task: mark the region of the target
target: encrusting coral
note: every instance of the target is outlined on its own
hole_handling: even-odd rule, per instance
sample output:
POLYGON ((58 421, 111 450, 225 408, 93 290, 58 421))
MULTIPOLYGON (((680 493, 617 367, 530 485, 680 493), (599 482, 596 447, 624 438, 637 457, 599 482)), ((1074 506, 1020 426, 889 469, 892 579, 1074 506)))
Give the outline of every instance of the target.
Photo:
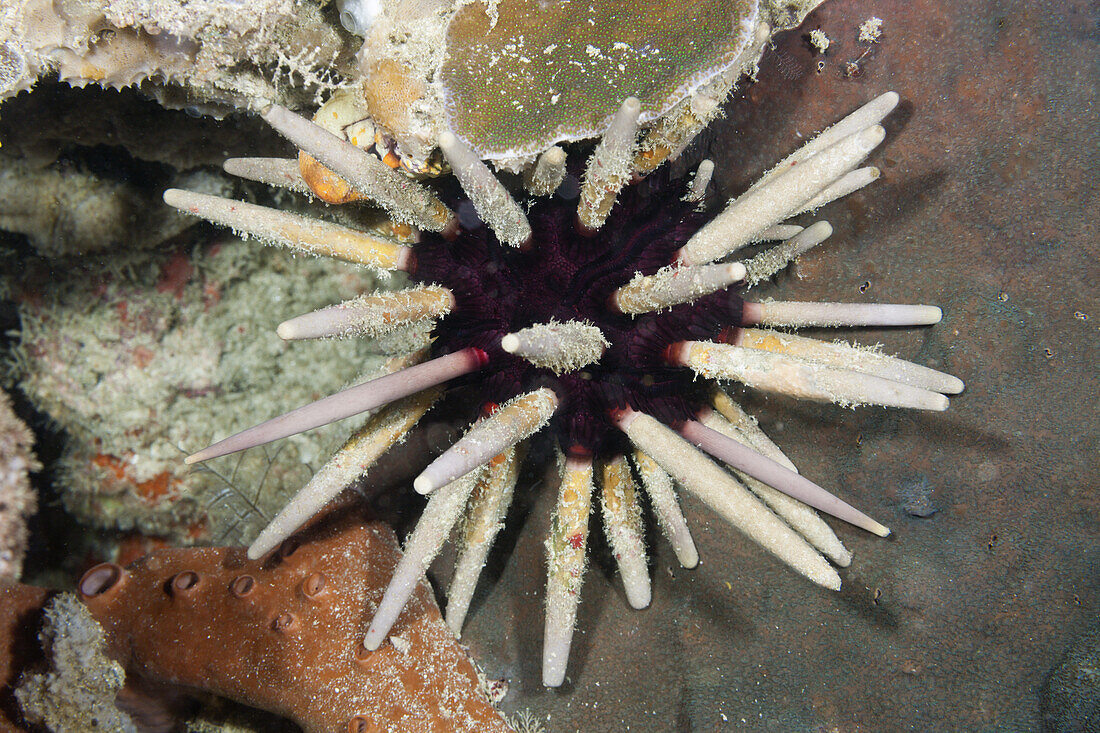
POLYGON ((396 535, 386 526, 343 508, 316 522, 263 561, 248 560, 243 548, 176 548, 155 551, 125 568, 105 563, 89 570, 79 582, 80 595, 104 629, 110 653, 132 673, 153 681, 209 692, 291 718, 309 733, 432 732, 506 733, 512 730, 488 699, 475 668, 444 623, 429 586, 422 580, 392 631, 391 643, 373 652, 361 645, 366 626, 400 557, 396 535))
POLYGON ((24 423, 14 414, 9 396, 0 390, 0 582, 14 582, 19 580, 28 539, 27 520, 36 511, 38 497, 28 481, 28 474, 38 471, 41 467, 31 449, 34 441, 33 435, 24 423))
POLYGON ((258 100, 281 99, 293 104, 306 102, 335 85, 341 64, 347 66, 351 56, 346 38, 325 21, 319 5, 308 0, 265 0, 250 4, 247 14, 218 0, 199 0, 183 3, 172 0, 17 0, 5 3, 0 13, 0 101, 32 87, 39 77, 55 70, 61 80, 75 86, 94 84, 116 88, 142 84, 165 103, 183 104, 216 103, 211 109, 249 106, 258 100), (174 84, 186 93, 174 95, 165 87, 174 84), (278 83, 281 73, 294 78, 292 83, 278 83))
POLYGON ((45 618, 39 637, 49 663, 49 670, 41 672, 27 671, 14 691, 24 715, 30 722, 43 724, 56 733, 72 731, 93 730, 104 733, 137 733, 137 729, 129 717, 115 706, 115 697, 125 683, 126 676, 122 665, 108 656, 104 631, 77 597, 70 593, 55 596, 45 608, 45 618))
POLYGON ((170 253, 115 252, 55 274, 48 262, 26 267, 14 284, 22 326, 17 346, 15 370, 25 396, 67 433, 58 477, 62 503, 79 521, 98 528, 131 530, 184 543, 250 539, 290 491, 297 489, 337 437, 320 435, 265 455, 261 452, 212 466, 213 471, 191 472, 180 463, 181 451, 220 433, 209 417, 226 394, 253 395, 225 416, 241 428, 240 412, 263 418, 272 400, 288 408, 325 390, 342 387, 381 360, 366 343, 320 341, 293 366, 284 360, 286 345, 267 328, 270 309, 297 303, 307 309, 369 289, 376 281, 368 272, 350 273, 322 260, 295 262, 286 252, 266 251, 230 238, 208 247, 170 253), (314 370, 319 361, 340 367, 314 370), (233 384, 256 385, 243 392, 233 384))

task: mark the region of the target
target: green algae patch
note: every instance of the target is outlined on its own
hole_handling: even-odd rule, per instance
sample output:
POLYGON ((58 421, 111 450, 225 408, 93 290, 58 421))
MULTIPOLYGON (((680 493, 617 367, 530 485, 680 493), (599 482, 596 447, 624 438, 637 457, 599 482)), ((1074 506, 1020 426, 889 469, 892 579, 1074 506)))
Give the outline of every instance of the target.
POLYGON ((651 121, 667 112, 673 105, 736 62, 751 38, 757 15, 757 0, 566 0, 558 3, 535 0, 500 0, 493 19, 482 2, 460 7, 448 25, 447 56, 441 71, 448 121, 453 131, 487 160, 533 155, 556 142, 583 139, 601 134, 625 98, 636 95, 641 102, 641 122, 651 121))

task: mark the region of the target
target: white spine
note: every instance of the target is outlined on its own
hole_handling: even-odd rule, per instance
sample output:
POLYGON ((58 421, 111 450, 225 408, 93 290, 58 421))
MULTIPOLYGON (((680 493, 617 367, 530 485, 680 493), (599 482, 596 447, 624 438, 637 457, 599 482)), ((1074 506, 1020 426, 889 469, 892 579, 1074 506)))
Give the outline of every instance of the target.
POLYGON ((882 537, 889 535, 889 529, 814 483, 780 465, 746 446, 738 440, 732 439, 696 421, 688 420, 681 426, 680 431, 690 442, 716 458, 760 481, 829 514, 882 537))
MULTIPOLYGON (((745 485, 812 545, 837 565, 843 567, 850 565, 852 556, 829 526, 811 507, 741 471, 734 469, 735 473, 745 485)), ((716 412, 710 411, 700 421, 707 427, 760 453, 766 455, 730 422, 716 412)), ((775 456, 766 456, 774 461, 775 456)))
POLYGON ((505 516, 512 500, 520 463, 517 449, 513 448, 495 457, 490 461, 486 474, 479 482, 470 501, 470 507, 463 530, 461 547, 447 595, 446 622, 454 634, 460 635, 478 580, 495 537, 503 527, 505 516))
POLYGON ((543 684, 552 687, 560 686, 564 681, 581 589, 586 568, 586 547, 593 480, 592 460, 570 457, 562 465, 559 493, 549 536, 546 541, 548 565, 543 653, 543 684))
POLYGON ((872 166, 862 168, 849 172, 827 187, 807 202, 798 210, 792 216, 809 211, 813 211, 833 201, 848 195, 876 181, 881 176, 881 171, 877 167, 872 166))
POLYGON ((463 510, 470 495, 479 478, 479 473, 471 473, 440 489, 428 502, 413 532, 407 539, 402 556, 364 637, 363 646, 370 650, 377 650, 388 635, 413 592, 449 535, 463 510))
POLYGON ((867 103, 825 130, 779 163, 754 184, 752 188, 760 187, 794 166, 855 133, 866 129, 881 122, 897 105, 900 99, 896 92, 886 92, 867 103))
POLYGON ((670 543, 674 553, 682 566, 689 569, 697 566, 699 559, 696 547, 676 497, 671 477, 648 456, 640 451, 635 450, 632 455, 633 462, 642 480, 642 484, 652 503, 652 507, 663 533, 670 543))
POLYGON ((312 191, 302 177, 299 162, 296 158, 285 159, 279 158, 245 157, 247 158, 229 158, 223 162, 223 169, 231 175, 312 196, 312 191))
POLYGON ((555 193, 560 186, 565 177, 567 156, 564 150, 558 146, 553 146, 540 155, 535 165, 525 172, 524 179, 525 186, 530 194, 537 196, 549 196, 555 193))
POLYGON ((827 221, 817 222, 777 245, 757 255, 745 263, 747 271, 747 286, 750 287, 775 275, 800 256, 821 243, 831 235, 832 227, 827 221))
POLYGON ((478 422, 457 442, 430 464, 413 482, 414 489, 421 494, 427 494, 486 463, 494 456, 508 449, 541 429, 549 420, 558 406, 558 397, 550 388, 542 388, 518 396, 503 405, 491 416, 478 422))
POLYGON ((795 302, 768 301, 757 303, 745 302, 744 325, 760 325, 797 328, 808 327, 849 327, 862 326, 885 327, 931 325, 941 322, 942 312, 939 307, 924 305, 841 303, 827 302, 795 302))
POLYGON ((667 267, 650 276, 638 274, 627 284, 615 291, 610 298, 610 304, 621 313, 634 315, 667 309, 679 304, 691 302, 699 298, 724 289, 745 279, 747 275, 746 267, 740 262, 686 267, 667 267))
POLYGON ((284 340, 316 339, 330 337, 380 337, 392 333, 401 327, 426 319, 437 319, 449 313, 455 303, 453 294, 444 287, 430 285, 394 292, 384 292, 362 296, 285 321, 278 326, 277 333, 284 340))
POLYGON ((702 264, 719 259, 755 241, 761 232, 791 216, 815 196, 863 160, 884 139, 885 131, 877 125, 852 134, 773 178, 760 187, 751 189, 729 205, 725 211, 696 233, 680 251, 678 260, 684 264, 702 264))
POLYGON ((603 464, 600 495, 604 530, 619 569, 628 603, 635 609, 642 609, 648 606, 651 600, 651 588, 647 565, 647 558, 643 535, 641 510, 630 468, 624 456, 617 456, 603 464))
POLYGON ((684 200, 690 202, 702 202, 706 196, 706 192, 712 178, 714 169, 714 162, 709 159, 705 159, 699 165, 692 180, 688 193, 684 196, 684 200))
POLYGON ((599 361, 609 344, 599 327, 579 321, 553 322, 538 324, 504 336, 501 341, 503 351, 522 357, 538 367, 548 369, 559 375, 566 372, 577 370, 599 361))
POLYGON ((285 506, 252 543, 248 550, 248 558, 255 559, 264 556, 291 535, 335 496, 368 471, 377 460, 409 431, 438 398, 439 393, 433 390, 409 397, 390 406, 367 421, 365 425, 355 432, 333 456, 285 506))
POLYGON ((317 255, 321 255, 385 270, 403 270, 407 268, 411 252, 409 248, 344 226, 275 209, 215 196, 177 189, 167 189, 162 196, 166 203, 182 211, 231 228, 239 233, 253 236, 268 244, 274 244, 317 255))
POLYGON ((752 540, 792 568, 815 583, 834 590, 840 590, 840 578, 826 560, 800 536, 735 479, 675 432, 649 415, 628 411, 617 419, 617 423, 638 449, 652 458, 681 485, 752 540))
POLYGON ((629 97, 623 103, 612 119, 611 123, 589 161, 581 190, 578 217, 581 225, 590 230, 596 230, 602 226, 620 191, 630 178, 633 166, 633 154, 638 128, 638 118, 640 111, 640 101, 634 97, 629 97))
POLYGON ((448 130, 439 135, 439 146, 481 219, 494 231, 500 241, 513 247, 521 247, 528 243, 531 237, 531 228, 522 208, 474 151, 448 130))
POLYGON ((271 105, 262 112, 263 119, 296 146, 309 154, 346 181, 359 192, 380 204, 396 218, 413 224, 422 229, 440 231, 446 228, 453 218, 452 214, 429 189, 390 168, 375 156, 344 140, 320 126, 278 105, 271 105))
POLYGON ((753 388, 810 400, 832 402, 846 406, 868 404, 938 411, 947 410, 948 400, 942 394, 865 374, 757 349, 709 342, 682 342, 674 358, 679 365, 687 366, 706 378, 738 381, 753 388))
POLYGON ((827 342, 786 333, 746 328, 741 330, 739 343, 746 347, 787 355, 815 363, 852 371, 896 382, 916 388, 946 394, 959 394, 964 388, 963 382, 954 376, 866 348, 862 348, 841 342, 827 342))

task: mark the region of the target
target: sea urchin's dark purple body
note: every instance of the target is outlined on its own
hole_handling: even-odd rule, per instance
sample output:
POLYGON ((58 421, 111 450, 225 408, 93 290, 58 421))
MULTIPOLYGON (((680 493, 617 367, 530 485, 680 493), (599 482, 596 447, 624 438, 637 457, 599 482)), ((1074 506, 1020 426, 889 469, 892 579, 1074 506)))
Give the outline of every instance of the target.
POLYGON ((608 412, 626 405, 673 423, 694 417, 697 388, 690 372, 670 367, 662 356, 667 346, 680 340, 713 340, 725 329, 741 322, 742 300, 735 292, 722 291, 661 312, 638 316, 623 315, 608 305, 609 296, 639 273, 650 275, 671 262, 676 252, 706 219, 693 205, 680 200, 681 188, 662 175, 625 190, 604 226, 595 233, 582 232, 576 220, 576 203, 557 196, 536 202, 527 214, 533 231, 532 245, 523 251, 501 244, 488 226, 463 227, 454 241, 430 234, 416 247, 417 265, 414 280, 443 285, 454 294, 456 304, 432 348, 436 356, 474 345, 489 354, 493 376, 471 379, 482 386, 485 401, 500 402, 542 385, 553 387, 562 403, 553 420, 562 446, 594 452, 622 435, 608 420, 608 412), (557 376, 499 348, 503 335, 550 320, 587 322, 599 327, 611 345, 598 363, 557 376))

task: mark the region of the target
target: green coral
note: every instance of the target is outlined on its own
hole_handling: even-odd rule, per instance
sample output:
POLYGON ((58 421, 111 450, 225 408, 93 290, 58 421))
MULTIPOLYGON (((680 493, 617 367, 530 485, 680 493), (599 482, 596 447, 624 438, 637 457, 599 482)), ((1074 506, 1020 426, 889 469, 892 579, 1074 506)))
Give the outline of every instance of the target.
POLYGON ((483 3, 471 3, 458 9, 448 29, 448 56, 441 70, 448 116, 453 131, 486 159, 506 158, 538 153, 556 141, 582 139, 602 133, 625 98, 636 95, 642 103, 641 121, 653 120, 736 60, 751 38, 757 12, 755 0, 606 0, 597 3, 574 1, 548 3, 537 0, 501 0, 492 19, 483 3))

